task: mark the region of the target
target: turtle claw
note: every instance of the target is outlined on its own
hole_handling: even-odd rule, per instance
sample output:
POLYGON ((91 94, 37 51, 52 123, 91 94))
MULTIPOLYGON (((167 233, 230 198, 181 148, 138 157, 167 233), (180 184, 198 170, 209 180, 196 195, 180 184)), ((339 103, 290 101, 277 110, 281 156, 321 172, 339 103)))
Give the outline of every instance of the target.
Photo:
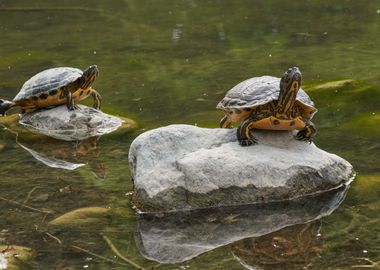
POLYGON ((258 139, 254 137, 250 137, 252 138, 250 139, 252 143, 253 144, 257 144, 258 143, 258 139))
POLYGON ((305 132, 301 133, 303 131, 300 131, 300 133, 299 131, 295 137, 296 139, 302 141, 306 140, 306 137, 304 133, 305 132))
POLYGON ((75 104, 76 105, 72 105, 72 106, 68 108, 69 111, 80 110, 80 107, 79 106, 75 104))
POLYGON ((248 146, 253 144, 257 144, 258 142, 258 140, 256 138, 252 137, 249 139, 245 139, 239 140, 239 144, 242 146, 248 146))
POLYGON ((239 140, 239 144, 242 146, 248 146, 252 144, 253 143, 249 140, 239 140))
POLYGON ((307 130, 302 130, 300 131, 299 131, 295 137, 297 140, 309 142, 311 145, 312 141, 312 137, 311 136, 307 136, 307 130))

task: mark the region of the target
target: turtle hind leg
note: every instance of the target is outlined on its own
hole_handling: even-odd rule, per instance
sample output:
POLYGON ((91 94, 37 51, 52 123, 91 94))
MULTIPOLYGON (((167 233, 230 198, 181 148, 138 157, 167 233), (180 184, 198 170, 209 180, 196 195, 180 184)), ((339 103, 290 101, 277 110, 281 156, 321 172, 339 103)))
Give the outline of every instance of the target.
POLYGON ((220 128, 232 128, 231 120, 226 116, 224 116, 220 121, 220 128))
POLYGON ((314 135, 315 137, 316 132, 316 128, 314 124, 309 120, 305 119, 302 120, 305 122, 305 127, 296 134, 295 138, 298 140, 303 141, 308 141, 310 144, 313 140, 314 135))
POLYGON ((0 115, 4 116, 6 112, 7 111, 12 107, 16 105, 13 102, 1 99, 0 100, 0 115))
POLYGON ((248 146, 254 144, 255 144, 258 142, 256 138, 251 134, 251 130, 253 127, 254 122, 258 119, 251 117, 245 120, 240 123, 237 129, 237 137, 238 141, 241 146, 248 146))
POLYGON ((93 98, 94 102, 93 103, 93 108, 96 108, 94 109, 100 110, 101 108, 101 103, 102 101, 101 96, 97 91, 93 89, 91 94, 93 98))

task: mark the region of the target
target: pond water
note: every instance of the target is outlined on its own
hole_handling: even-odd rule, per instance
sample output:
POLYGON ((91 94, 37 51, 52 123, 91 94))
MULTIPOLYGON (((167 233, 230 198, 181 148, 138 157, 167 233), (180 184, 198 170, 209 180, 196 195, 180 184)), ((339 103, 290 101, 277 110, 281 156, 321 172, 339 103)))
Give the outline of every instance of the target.
MULTIPOLYGON (((12 99, 25 80, 40 71, 55 66, 71 66, 83 69, 92 64, 98 64, 100 75, 94 86, 103 96, 103 112, 133 118, 139 126, 132 131, 123 131, 80 143, 68 143, 46 138, 39 139, 24 133, 16 137, 16 131, 11 128, 0 130, 0 248, 12 245, 27 247, 34 251, 28 260, 16 262, 21 269, 136 269, 137 265, 149 269, 306 269, 348 269, 380 265, 380 74, 380 1, 303 1, 275 0, 266 1, 180 0, 120 0, 50 1, 0 0, 0 98, 12 99), (232 86, 249 77, 265 75, 280 76, 290 66, 299 66, 304 76, 303 87, 314 100, 319 111, 313 119, 319 130, 314 142, 321 148, 339 155, 351 162, 358 174, 347 193, 334 200, 334 208, 300 212, 304 204, 298 204, 297 215, 288 217, 290 221, 261 233, 254 231, 231 242, 210 238, 208 248, 196 255, 159 263, 141 247, 141 229, 150 229, 174 234, 191 236, 190 226, 208 229, 207 223, 216 221, 219 214, 195 214, 198 224, 184 218, 177 227, 170 222, 146 227, 152 220, 137 219, 128 194, 133 190, 128 167, 128 148, 134 138, 146 130, 174 123, 195 124, 202 127, 218 127, 221 112, 215 109, 216 104, 232 86), (49 167, 31 153, 41 153, 73 164, 70 170, 49 167), (121 259, 115 249, 128 260, 121 259), (55 219, 69 212, 64 219, 55 219)), ((238 225, 226 231, 225 239, 241 230, 239 213, 228 212, 210 231, 218 231, 216 227, 238 225)), ((6 259, 0 252, 0 270, 6 259)), ((154 234, 158 247, 161 234, 154 234)), ((265 220, 265 214, 256 218, 265 220)), ((244 214, 248 221, 251 214, 244 214)))

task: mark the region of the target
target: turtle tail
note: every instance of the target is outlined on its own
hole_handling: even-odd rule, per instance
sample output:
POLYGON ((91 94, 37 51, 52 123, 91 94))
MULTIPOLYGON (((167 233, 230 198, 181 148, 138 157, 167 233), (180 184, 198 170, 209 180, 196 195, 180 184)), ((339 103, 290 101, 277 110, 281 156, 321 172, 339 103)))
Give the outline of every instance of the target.
POLYGON ((4 116, 7 110, 8 111, 12 106, 13 108, 14 104, 13 102, 1 99, 0 100, 0 116, 4 116))

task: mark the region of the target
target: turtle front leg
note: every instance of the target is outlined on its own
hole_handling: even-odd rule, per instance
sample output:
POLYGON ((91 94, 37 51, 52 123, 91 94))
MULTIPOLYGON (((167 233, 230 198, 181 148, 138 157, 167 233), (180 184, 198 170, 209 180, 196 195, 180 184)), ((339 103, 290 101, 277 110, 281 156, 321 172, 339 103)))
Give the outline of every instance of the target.
POLYGON ((240 123, 237 129, 237 137, 240 145, 243 146, 248 146, 254 144, 258 142, 256 138, 255 137, 251 135, 251 130, 253 126, 256 121, 260 120, 259 118, 255 116, 251 116, 245 120, 240 123))
POLYGON ((231 121, 226 115, 220 120, 220 128, 232 128, 231 121))
POLYGON ((93 98, 94 102, 93 103, 93 108, 98 109, 96 110, 100 110, 101 108, 101 96, 96 90, 92 89, 92 93, 91 94, 93 98))
POLYGON ((297 140, 304 141, 308 141, 310 144, 313 140, 314 135, 315 137, 316 132, 316 128, 315 126, 310 120, 302 118, 302 122, 303 120, 305 124, 305 126, 303 129, 299 131, 295 137, 297 140))
POLYGON ((76 109, 72 96, 72 94, 65 86, 63 89, 63 94, 65 95, 66 99, 66 105, 69 111, 72 111, 76 109))

